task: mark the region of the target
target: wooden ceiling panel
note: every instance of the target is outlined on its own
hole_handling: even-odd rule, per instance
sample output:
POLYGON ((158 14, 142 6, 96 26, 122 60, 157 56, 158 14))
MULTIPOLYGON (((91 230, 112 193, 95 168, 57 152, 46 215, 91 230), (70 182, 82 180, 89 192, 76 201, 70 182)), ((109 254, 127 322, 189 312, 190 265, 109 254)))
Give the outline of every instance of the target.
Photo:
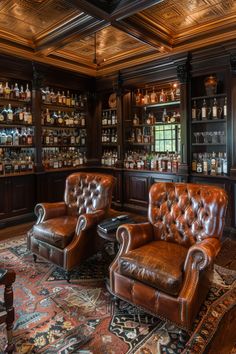
MULTIPOLYGON (((125 33, 111 26, 110 26, 96 33, 96 51, 97 57, 100 62, 105 60, 112 59, 112 57, 123 54, 124 55, 128 52, 136 50, 150 49, 150 46, 146 45, 125 33)), ((80 40, 72 42, 63 48, 63 52, 67 51, 77 55, 85 57, 87 59, 93 60, 95 51, 94 35, 88 36, 80 40)))

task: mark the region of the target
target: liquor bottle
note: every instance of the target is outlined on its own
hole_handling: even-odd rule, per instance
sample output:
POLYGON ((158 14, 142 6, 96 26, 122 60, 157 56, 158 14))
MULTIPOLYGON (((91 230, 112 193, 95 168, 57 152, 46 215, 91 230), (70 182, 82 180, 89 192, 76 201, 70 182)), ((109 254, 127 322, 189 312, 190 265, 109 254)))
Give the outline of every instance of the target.
POLYGON ((33 121, 32 117, 32 113, 30 107, 28 109, 28 116, 27 114, 28 118, 27 116, 27 122, 28 124, 32 124, 32 119, 33 121))
POLYGON ((227 175, 228 171, 228 165, 227 158, 227 154, 228 153, 224 152, 223 161, 223 174, 226 175, 227 175))
POLYGON ((54 91, 55 90, 51 89, 50 95, 50 97, 51 95, 50 100, 52 104, 56 104, 57 102, 57 96, 54 91))
POLYGON ((66 106, 68 106, 68 108, 71 104, 71 100, 69 91, 67 91, 66 102, 66 106))
POLYGON ((7 112, 7 122, 11 124, 12 122, 13 124, 13 112, 11 108, 11 104, 9 104, 7 112))
POLYGON ((2 124, 7 122, 7 111, 5 105, 4 107, 0 114, 0 123, 2 124))
POLYGON ((0 82, 0 97, 3 97, 4 93, 4 88, 2 82, 0 82))
POLYGON ((29 102, 31 99, 31 92, 29 88, 29 86, 30 85, 26 84, 25 96, 25 100, 29 102))
POLYGON ((152 103, 156 103, 158 100, 157 93, 156 95, 155 89, 153 86, 153 90, 150 95, 150 102, 152 103))
POLYGON ((9 99, 10 98, 10 94, 11 90, 9 86, 8 87, 8 83, 7 81, 4 89, 4 98, 9 99))
POLYGON ((197 118, 197 106, 196 101, 193 102, 192 111, 192 120, 196 120, 197 118))
POLYGON ((56 103, 60 105, 62 104, 62 97, 60 93, 60 91, 58 91, 56 97, 56 103))
POLYGON ((24 91, 23 85, 20 86, 19 99, 22 100, 26 100, 26 93, 24 91))
POLYGON ((133 125, 139 125, 139 119, 136 113, 134 115, 133 121, 133 125))
POLYGON ((208 175, 209 166, 209 162, 208 158, 207 153, 204 153, 203 158, 203 173, 204 175, 208 175))
POLYGON ((48 108, 46 108, 45 116, 45 120, 44 120, 46 125, 50 125, 51 124, 51 120, 50 113, 48 108))
POLYGON ((142 104, 142 96, 143 98, 141 91, 140 93, 140 89, 138 89, 136 94, 135 97, 135 101, 136 105, 138 105, 142 104))
POLYGON ((18 146, 20 144, 20 140, 19 133, 18 129, 15 129, 13 133, 13 144, 14 146, 18 146))
POLYGON ((221 152, 218 153, 217 162, 217 175, 222 175, 223 173, 223 153, 221 152))
POLYGON ((62 91, 61 100, 62 98, 62 105, 66 105, 66 97, 64 91, 62 91))
POLYGON ((223 108, 223 116, 225 120, 227 117, 227 97, 225 97, 223 108))
POLYGON ((165 93, 163 89, 162 89, 159 97, 159 101, 162 103, 166 102, 167 98, 165 93))
POLYGON ((207 106, 206 101, 204 98, 203 103, 201 109, 201 114, 202 120, 206 120, 207 118, 207 106))
POLYGON ((196 172, 198 173, 202 173, 203 171, 203 167, 202 154, 198 154, 198 158, 196 168, 196 172))
POLYGON ((13 96, 15 99, 19 99, 20 97, 20 92, 18 86, 18 85, 16 82, 13 90, 13 96))
POLYGON ((216 175, 217 173, 217 165, 216 154, 217 153, 213 152, 211 157, 210 164, 210 174, 212 175, 216 175))
POLYGON ((213 102, 212 109, 212 118, 214 119, 218 119, 218 104, 216 99, 215 97, 213 102))
POLYGON ((143 98, 143 103, 145 104, 149 104, 150 100, 150 98, 147 90, 146 89, 145 94, 143 98))

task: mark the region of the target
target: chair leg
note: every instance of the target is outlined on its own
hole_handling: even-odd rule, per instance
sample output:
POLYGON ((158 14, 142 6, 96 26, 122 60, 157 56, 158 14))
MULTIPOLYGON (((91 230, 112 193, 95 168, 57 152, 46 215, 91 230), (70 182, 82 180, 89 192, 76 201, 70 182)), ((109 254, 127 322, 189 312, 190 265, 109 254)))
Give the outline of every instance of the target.
POLYGON ((71 283, 71 271, 66 271, 66 279, 68 283, 71 283))
POLYGON ((33 259, 35 264, 37 260, 37 255, 33 254, 33 259))

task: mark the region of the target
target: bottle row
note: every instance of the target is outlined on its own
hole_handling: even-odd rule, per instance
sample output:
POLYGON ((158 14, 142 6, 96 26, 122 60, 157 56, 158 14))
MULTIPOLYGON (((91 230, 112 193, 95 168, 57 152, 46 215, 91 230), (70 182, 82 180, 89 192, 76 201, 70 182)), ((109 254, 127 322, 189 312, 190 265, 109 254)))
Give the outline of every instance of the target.
POLYGON ((21 149, 18 153, 14 151, 7 151, 3 149, 0 148, 0 175, 5 175, 15 173, 30 172, 34 170, 34 154, 32 149, 21 149))
POLYGON ((65 91, 60 92, 58 89, 56 93, 53 88, 49 89, 49 87, 45 87, 47 88, 41 88, 42 102, 45 104, 54 104, 63 105, 69 107, 81 108, 85 108, 87 103, 87 97, 86 95, 70 93, 69 89, 65 95, 65 91))
POLYGON ((54 130, 47 129, 43 129, 42 134, 42 144, 47 145, 59 145, 57 146, 64 145, 68 145, 68 146, 72 145, 76 145, 85 146, 86 142, 86 130, 84 129, 79 130, 81 131, 73 130, 68 130, 64 129, 62 130, 58 130, 52 129, 54 130))
POLYGON ((117 143, 117 130, 115 129, 102 129, 101 142, 104 143, 117 143))
POLYGON ((168 153, 164 154, 160 154, 155 152, 148 153, 144 151, 130 151, 125 155, 124 166, 127 169, 151 170, 163 172, 170 172, 177 173, 180 160, 180 156, 178 153, 172 154, 168 153))
POLYGON ((133 143, 154 143, 154 137, 153 130, 147 127, 146 127, 141 128, 143 129, 139 128, 132 129, 128 138, 128 142, 133 143))
POLYGON ((13 110, 10 103, 7 108, 4 106, 0 113, 0 124, 22 124, 27 125, 32 124, 33 119, 30 107, 17 107, 13 110))
POLYGON ((153 125, 161 122, 166 123, 179 123, 181 118, 180 113, 178 112, 172 111, 174 112, 167 112, 166 107, 161 113, 161 114, 156 115, 152 112, 149 112, 147 116, 143 119, 145 120, 139 118, 137 114, 138 113, 135 113, 132 121, 133 125, 139 125, 143 123, 149 125, 153 125))
POLYGON ((113 150, 105 150, 101 158, 101 165, 104 166, 110 167, 115 166, 117 161, 118 157, 117 151, 113 150))
POLYGON ((86 125, 86 116, 84 112, 71 112, 69 115, 67 112, 55 111, 49 111, 49 109, 47 109, 41 113, 41 121, 42 125, 68 127, 82 127, 86 125))
POLYGON ((227 99, 225 96, 223 105, 221 106, 215 97, 212 103, 212 104, 206 102, 206 99, 203 99, 202 103, 198 108, 196 100, 194 100, 192 108, 192 120, 209 120, 226 119, 227 117, 227 99))
POLYGON ((60 168, 77 167, 83 165, 87 162, 85 151, 84 153, 80 152, 75 148, 71 148, 67 149, 63 148, 59 149, 60 148, 51 148, 49 149, 44 149, 42 158, 43 162, 43 166, 45 170, 56 169, 60 168))
POLYGON ((29 88, 29 84, 26 84, 26 85, 25 89, 23 85, 20 85, 20 89, 18 83, 12 84, 9 85, 8 81, 4 82, 0 82, 0 98, 8 99, 12 99, 21 100, 29 102, 31 99, 31 91, 29 88))
POLYGON ((106 125, 116 125, 117 123, 117 114, 116 110, 103 110, 102 115, 102 119, 101 123, 103 126, 106 125))
POLYGON ((25 145, 33 145, 34 141, 34 132, 32 128, 15 128, 11 129, 1 129, 0 132, 0 145, 14 146, 25 145))
POLYGON ((192 172, 199 173, 201 173, 205 175, 214 175, 212 176, 221 175, 227 175, 228 171, 228 165, 227 156, 226 152, 219 152, 218 154, 214 152, 210 153, 195 153, 193 154, 192 165, 192 172))
POLYGON ((137 92, 135 94, 135 104, 138 105, 145 105, 159 103, 163 103, 167 102, 176 101, 180 99, 180 89, 178 84, 174 82, 169 88, 165 90, 164 89, 158 90, 155 89, 155 86, 152 87, 152 91, 149 90, 151 89, 146 89, 142 90, 137 88, 137 92))

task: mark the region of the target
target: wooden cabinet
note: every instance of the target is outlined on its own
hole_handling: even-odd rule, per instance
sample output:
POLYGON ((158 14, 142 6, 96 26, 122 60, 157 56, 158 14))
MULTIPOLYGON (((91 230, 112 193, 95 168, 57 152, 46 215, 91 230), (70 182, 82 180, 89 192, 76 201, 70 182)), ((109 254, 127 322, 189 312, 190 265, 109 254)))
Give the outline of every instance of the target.
POLYGON ((125 209, 136 211, 144 211, 147 209, 148 203, 148 194, 150 182, 150 178, 149 174, 145 173, 136 173, 133 171, 125 171, 124 174, 124 186, 123 184, 124 192, 124 205, 123 205, 125 209))
POLYGON ((6 222, 10 222, 18 219, 22 219, 22 215, 25 215, 25 217, 32 216, 34 206, 36 201, 35 194, 36 189, 35 182, 35 175, 18 175, 20 176, 8 177, 0 177, 0 191, 1 195, 0 208, 0 218, 3 222, 0 221, 0 226, 5 224, 6 222))
POLYGON ((230 148, 227 144, 227 126, 229 118, 229 110, 227 102, 227 87, 226 76, 224 72, 218 72, 213 75, 205 75, 197 76, 192 79, 191 115, 191 172, 200 174, 216 176, 228 175, 229 171, 229 167, 228 160, 230 148))

